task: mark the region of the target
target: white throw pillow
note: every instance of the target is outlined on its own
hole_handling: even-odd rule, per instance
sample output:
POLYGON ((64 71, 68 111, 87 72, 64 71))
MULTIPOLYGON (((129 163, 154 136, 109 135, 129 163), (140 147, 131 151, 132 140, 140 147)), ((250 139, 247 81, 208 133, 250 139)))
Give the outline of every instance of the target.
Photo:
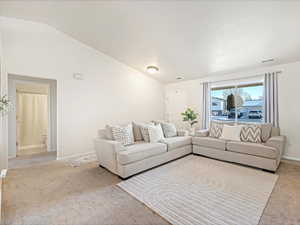
POLYGON ((148 128, 149 138, 150 142, 154 143, 164 140, 164 134, 162 128, 160 124, 152 126, 150 126, 146 127, 148 128))
POLYGON ((233 126, 224 125, 223 127, 222 134, 220 138, 220 139, 227 140, 237 141, 241 141, 240 138, 241 131, 243 127, 243 125, 239 125, 233 126))

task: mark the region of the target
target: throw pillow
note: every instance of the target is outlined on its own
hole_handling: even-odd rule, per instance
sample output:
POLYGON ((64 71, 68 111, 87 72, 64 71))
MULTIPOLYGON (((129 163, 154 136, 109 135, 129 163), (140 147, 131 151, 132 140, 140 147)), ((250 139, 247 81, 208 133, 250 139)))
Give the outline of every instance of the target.
POLYGON ((141 126, 145 125, 142 123, 140 123, 132 122, 133 126, 133 130, 134 138, 135 141, 143 141, 143 138, 141 130, 141 126))
POLYGON ((261 125, 261 138, 262 142, 265 142, 270 138, 272 130, 273 125, 270 123, 264 123, 262 124, 261 125))
POLYGON ((220 138, 220 139, 227 140, 238 141, 242 140, 240 138, 241 131, 243 127, 242 125, 231 126, 225 125, 224 125, 222 130, 222 134, 220 138))
POLYGON ((149 138, 150 142, 154 143, 164 140, 164 136, 162 128, 160 124, 152 126, 148 126, 148 128, 149 138))
POLYGON ((148 126, 154 126, 154 123, 151 123, 147 124, 141 124, 140 126, 140 130, 144 141, 146 142, 150 142, 149 132, 148 130, 148 126))
POLYGON ((164 135, 166 138, 173 137, 177 136, 177 130, 175 125, 171 123, 169 123, 163 122, 165 123, 161 123, 162 128, 164 135))
POLYGON ((261 138, 262 132, 262 130, 260 126, 258 125, 244 125, 241 131, 240 138, 242 142, 260 143, 262 142, 261 138))
POLYGON ((108 125, 106 125, 105 130, 105 138, 109 140, 113 140, 112 129, 112 127, 108 125))
POLYGON ((215 138, 220 138, 222 134, 222 131, 224 124, 212 121, 211 124, 209 131, 209 136, 215 138))
POLYGON ((125 146, 130 145, 134 143, 133 131, 132 124, 130 124, 128 125, 123 127, 121 126, 112 126, 112 135, 114 140, 119 142, 123 144, 125 146))

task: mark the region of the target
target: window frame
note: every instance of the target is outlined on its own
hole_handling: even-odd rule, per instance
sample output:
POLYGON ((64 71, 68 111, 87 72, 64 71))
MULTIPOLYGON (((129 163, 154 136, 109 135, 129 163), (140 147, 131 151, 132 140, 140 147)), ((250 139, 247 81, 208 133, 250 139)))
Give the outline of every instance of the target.
MULTIPOLYGON (((209 109, 210 107, 209 114, 209 121, 212 121, 212 97, 212 91, 219 90, 234 89, 234 94, 235 102, 237 102, 236 99, 236 95, 238 88, 242 88, 258 86, 263 86, 264 88, 264 82, 262 81, 255 81, 247 83, 249 82, 243 83, 242 81, 239 85, 238 83, 233 85, 227 84, 229 85, 224 84, 224 86, 222 85, 214 87, 210 87, 209 92, 210 100, 210 104, 209 109)), ((233 122, 236 124, 238 124, 238 113, 235 113, 235 117, 233 122)), ((265 122, 265 118, 263 117, 264 118, 260 121, 262 122, 244 122, 247 123, 263 123, 265 122)), ((262 112, 264 112, 265 108, 264 103, 262 107, 262 112)), ((263 91, 262 95, 263 97, 263 101, 265 101, 265 96, 263 91)), ((235 112, 237 112, 237 108, 235 104, 235 112)))

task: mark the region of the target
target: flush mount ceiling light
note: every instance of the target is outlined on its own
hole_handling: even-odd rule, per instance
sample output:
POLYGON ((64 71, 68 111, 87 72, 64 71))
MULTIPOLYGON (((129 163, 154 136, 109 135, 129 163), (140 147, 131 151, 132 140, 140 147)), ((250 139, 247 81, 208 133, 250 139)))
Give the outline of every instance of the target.
POLYGON ((274 58, 269 58, 271 59, 267 59, 260 61, 263 63, 273 62, 274 60, 274 58))
POLYGON ((158 72, 159 70, 159 68, 155 66, 148 66, 146 69, 146 71, 150 74, 154 74, 158 72))
POLYGON ((183 80, 185 78, 182 76, 177 76, 176 79, 179 80, 183 80))

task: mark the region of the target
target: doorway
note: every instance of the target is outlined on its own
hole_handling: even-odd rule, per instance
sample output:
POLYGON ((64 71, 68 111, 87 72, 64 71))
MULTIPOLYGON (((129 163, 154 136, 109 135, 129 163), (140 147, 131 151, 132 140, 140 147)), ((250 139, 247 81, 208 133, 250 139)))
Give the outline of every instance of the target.
POLYGON ((56 80, 41 79, 22 76, 10 75, 8 77, 8 94, 14 105, 14 110, 9 114, 8 123, 9 133, 8 164, 8 168, 20 168, 42 163, 53 160, 56 160, 57 156, 56 149, 56 80))

